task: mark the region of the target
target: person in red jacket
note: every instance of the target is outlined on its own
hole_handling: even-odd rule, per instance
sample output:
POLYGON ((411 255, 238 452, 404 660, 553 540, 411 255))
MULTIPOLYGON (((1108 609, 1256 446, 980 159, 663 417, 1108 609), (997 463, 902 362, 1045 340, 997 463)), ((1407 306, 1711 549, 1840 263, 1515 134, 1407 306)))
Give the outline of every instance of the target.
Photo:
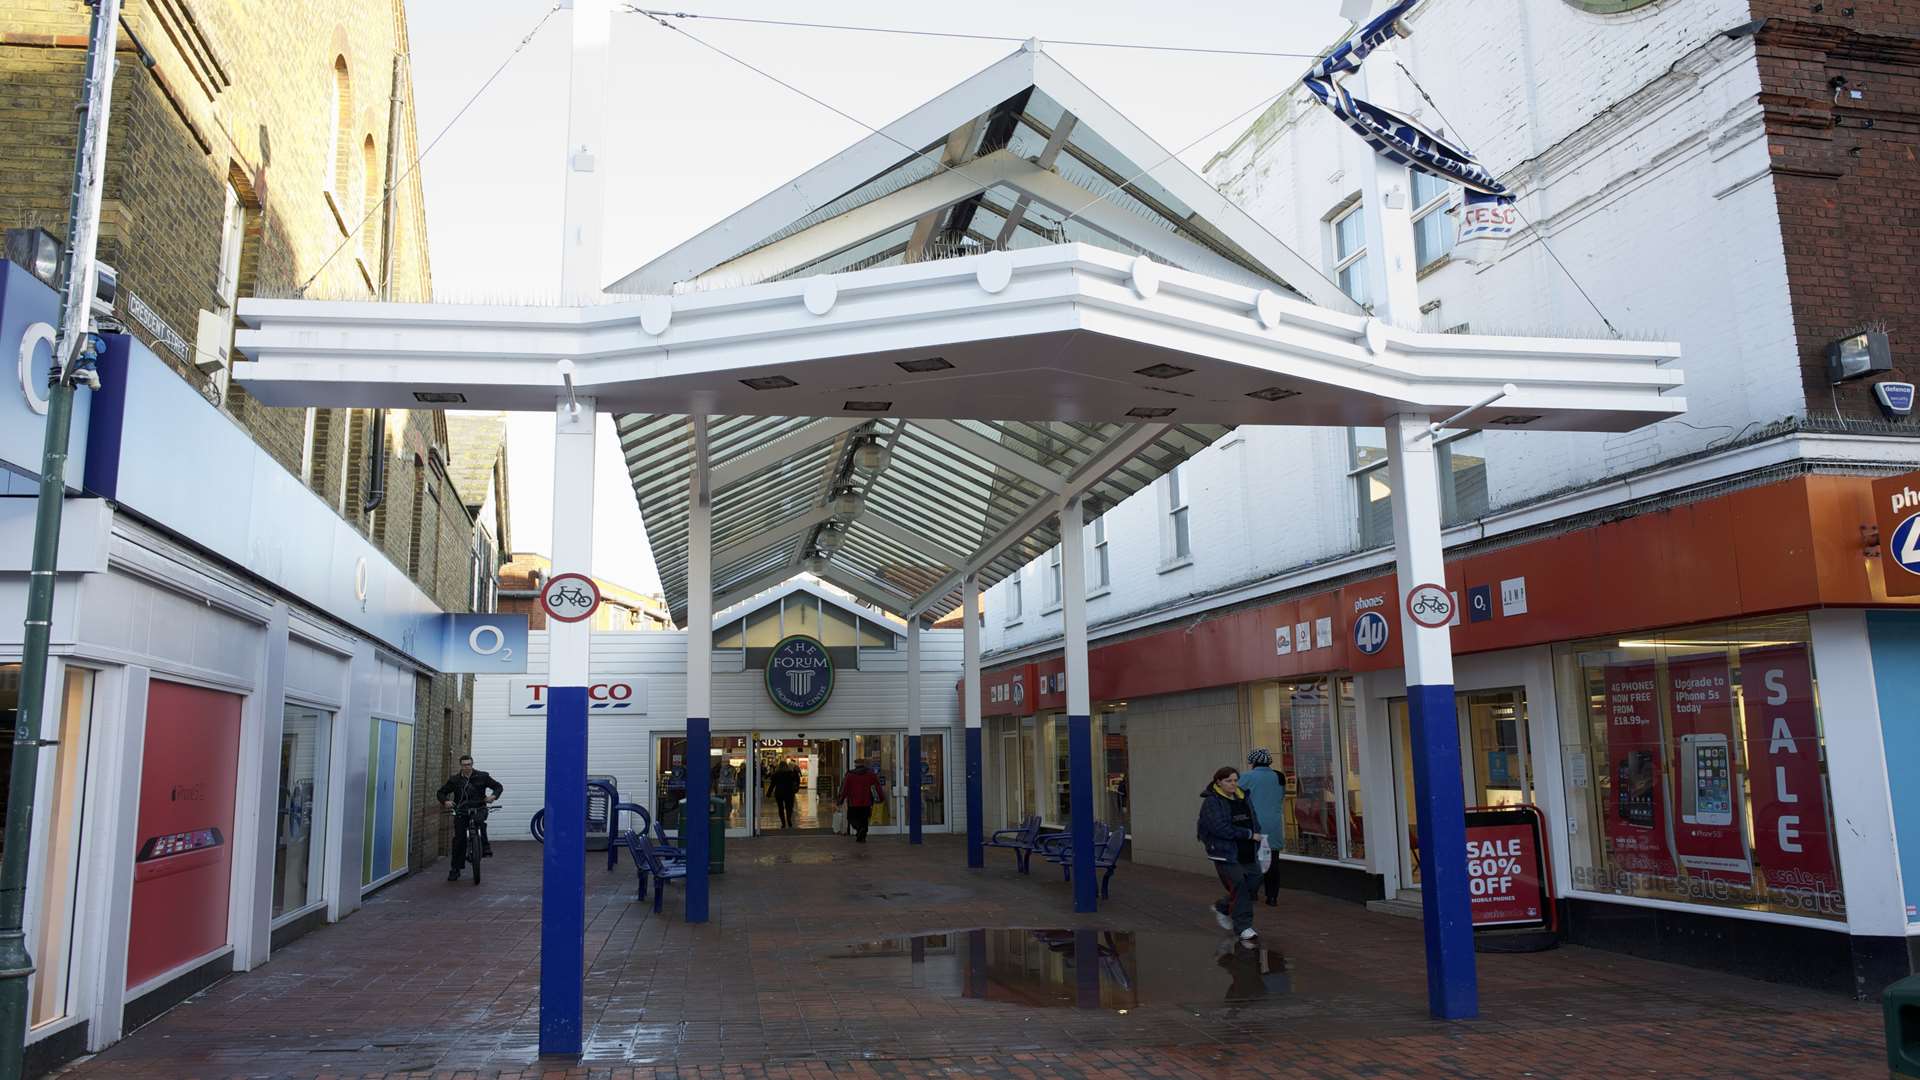
POLYGON ((877 771, 869 770, 865 759, 855 759, 852 770, 842 780, 840 794, 835 803, 846 806, 848 821, 858 843, 865 843, 874 806, 879 805, 885 798, 883 780, 877 771))

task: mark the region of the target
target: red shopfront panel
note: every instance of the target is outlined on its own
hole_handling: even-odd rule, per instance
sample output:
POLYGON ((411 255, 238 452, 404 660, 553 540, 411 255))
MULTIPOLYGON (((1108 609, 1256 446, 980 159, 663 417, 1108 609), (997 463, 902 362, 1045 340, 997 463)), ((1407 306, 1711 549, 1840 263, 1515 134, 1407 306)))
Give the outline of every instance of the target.
POLYGON ((155 680, 150 685, 140 792, 138 835, 129 937, 127 985, 131 988, 223 947, 227 942, 235 790, 242 699, 234 695, 155 680))

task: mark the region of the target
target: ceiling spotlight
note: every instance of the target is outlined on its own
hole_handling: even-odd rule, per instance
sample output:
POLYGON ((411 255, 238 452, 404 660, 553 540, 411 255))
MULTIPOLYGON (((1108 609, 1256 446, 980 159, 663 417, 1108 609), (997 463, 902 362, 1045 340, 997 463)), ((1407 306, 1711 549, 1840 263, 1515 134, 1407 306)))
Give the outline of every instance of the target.
POLYGON ((846 488, 838 492, 830 502, 830 510, 834 515, 844 517, 851 517, 858 514, 862 505, 862 498, 858 491, 852 488, 846 488))
POLYGON ((922 359, 896 362, 896 366, 909 373, 924 373, 951 369, 955 366, 941 357, 931 357, 922 359))
POLYGON ((845 531, 824 527, 819 530, 816 539, 816 545, 821 552, 831 553, 839 549, 845 538, 845 531))
POLYGON ((1301 395, 1301 391, 1280 387, 1272 387, 1251 392, 1245 396, 1263 401, 1274 402, 1301 395))
POLYGON ((1175 410, 1169 407, 1141 407, 1130 410, 1126 415, 1133 418, 1142 419, 1156 419, 1170 416, 1175 410))
POLYGON ((1156 379, 1171 379, 1191 373, 1194 369, 1166 363, 1162 363, 1136 370, 1136 374, 1156 379))
POLYGON ((843 406, 844 411, 851 412, 860 412, 883 413, 891 410, 893 403, 889 401, 846 401, 843 406))
POLYGON ((750 378, 739 380, 746 386, 755 390, 769 390, 789 388, 796 386, 796 382, 784 376, 775 375, 750 378))
POLYGON ((854 452, 854 461, 857 467, 867 472, 876 473, 885 469, 890 461, 890 451, 879 438, 870 438, 861 442, 854 452))
POLYGON ((1511 414, 1491 420, 1491 424, 1505 426, 1521 426, 1530 424, 1542 418, 1539 414, 1532 415, 1511 414))
POLYGON ((427 404, 458 404, 466 401, 463 393, 453 392, 415 391, 414 396, 417 402, 427 404))

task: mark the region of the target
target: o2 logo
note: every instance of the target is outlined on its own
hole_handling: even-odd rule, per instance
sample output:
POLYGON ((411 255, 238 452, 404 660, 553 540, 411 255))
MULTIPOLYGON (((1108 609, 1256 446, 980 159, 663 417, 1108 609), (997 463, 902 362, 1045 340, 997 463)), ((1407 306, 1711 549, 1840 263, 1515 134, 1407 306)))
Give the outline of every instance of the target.
POLYGON ((1375 655, 1382 651, 1388 642, 1389 632, 1389 624, 1383 615, 1376 611, 1368 611, 1363 613, 1355 620, 1353 632, 1354 643, 1361 652, 1368 655, 1375 655))

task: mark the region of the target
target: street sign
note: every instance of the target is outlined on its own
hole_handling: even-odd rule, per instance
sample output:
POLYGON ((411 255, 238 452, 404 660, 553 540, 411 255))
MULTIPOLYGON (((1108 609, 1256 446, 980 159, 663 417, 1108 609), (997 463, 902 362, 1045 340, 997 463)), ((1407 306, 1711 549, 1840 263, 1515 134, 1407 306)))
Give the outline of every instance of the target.
POLYGON ((1389 635, 1389 625, 1384 616, 1377 611, 1368 610, 1362 613, 1355 619, 1353 634, 1356 647, 1363 653, 1369 655, 1376 655, 1385 648, 1389 635))
POLYGON ((1429 629, 1446 627, 1452 620, 1455 613, 1455 604, 1450 593, 1442 585, 1426 583, 1414 586, 1406 595, 1405 601, 1407 613, 1416 624, 1429 629))
POLYGON ((540 596, 541 605, 551 618, 568 623, 580 622, 592 616, 602 600, 597 586, 591 578, 578 573, 563 573, 550 578, 543 587, 540 596))
POLYGON ((1889 597, 1920 595, 1920 471, 1874 481, 1871 487, 1880 537, 1885 592, 1889 597))

